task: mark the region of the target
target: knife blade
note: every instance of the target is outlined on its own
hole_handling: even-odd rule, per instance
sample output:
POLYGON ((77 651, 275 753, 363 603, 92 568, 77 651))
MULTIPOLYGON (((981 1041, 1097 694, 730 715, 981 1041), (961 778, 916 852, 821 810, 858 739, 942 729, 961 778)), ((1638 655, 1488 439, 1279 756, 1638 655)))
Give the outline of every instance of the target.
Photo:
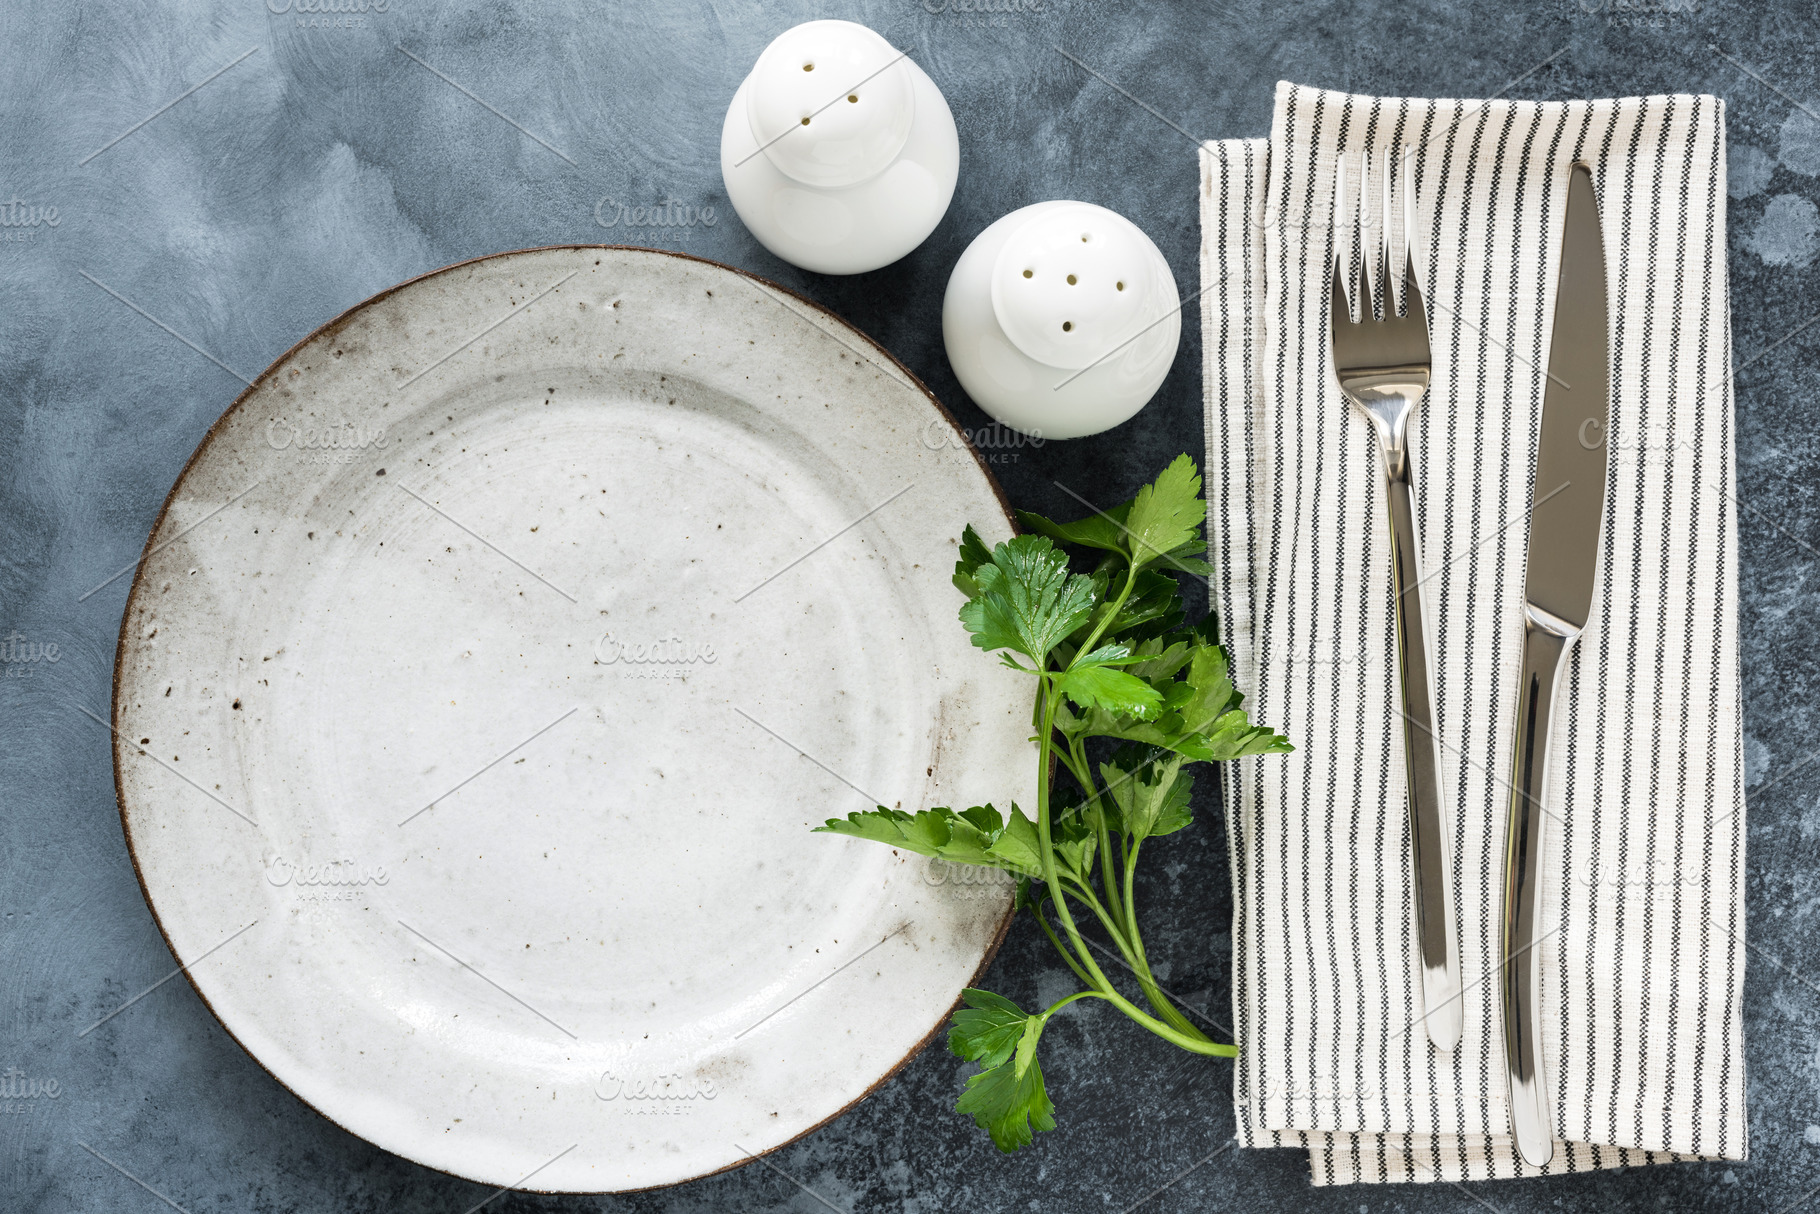
POLYGON ((1525 580, 1523 666, 1515 719, 1503 899, 1501 996, 1512 1132, 1524 1161, 1538 1166, 1552 1159, 1554 1135, 1553 1098, 1541 1051, 1538 987, 1544 823, 1551 723, 1560 679, 1570 650, 1587 626, 1593 604, 1605 501, 1609 388, 1607 284, 1601 221, 1590 168, 1576 163, 1570 171, 1557 282, 1557 296, 1536 461, 1525 580))

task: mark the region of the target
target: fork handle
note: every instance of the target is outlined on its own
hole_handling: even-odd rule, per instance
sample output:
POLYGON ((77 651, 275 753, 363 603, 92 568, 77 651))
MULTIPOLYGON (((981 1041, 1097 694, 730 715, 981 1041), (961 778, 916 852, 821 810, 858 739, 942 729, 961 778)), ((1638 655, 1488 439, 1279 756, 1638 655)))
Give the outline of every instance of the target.
POLYGON ((1457 930, 1451 888, 1451 849, 1443 825, 1439 743, 1434 721, 1431 670, 1426 640, 1421 564, 1414 514, 1409 453, 1405 443, 1382 443, 1384 476, 1392 542, 1394 625, 1398 650, 1412 866, 1424 1001, 1424 1018, 1431 1042, 1441 1051, 1453 1051, 1461 1036, 1463 1024, 1457 930))

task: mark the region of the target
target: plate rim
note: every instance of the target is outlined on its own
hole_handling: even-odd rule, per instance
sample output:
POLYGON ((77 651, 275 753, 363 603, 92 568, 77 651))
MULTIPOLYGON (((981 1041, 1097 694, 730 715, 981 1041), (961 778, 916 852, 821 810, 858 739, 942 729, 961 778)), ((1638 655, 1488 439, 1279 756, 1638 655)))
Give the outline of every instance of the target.
MULTIPOLYGON (((186 960, 176 949, 146 882, 128 813, 122 776, 121 678, 133 608, 145 586, 153 544, 189 475, 227 421, 251 400, 261 385, 304 346, 345 326, 359 313, 406 288, 438 276, 486 262, 540 252, 601 250, 670 257, 709 266, 747 279, 797 301, 862 342, 913 385, 961 441, 990 488, 1014 535, 1022 533, 1016 514, 982 454, 953 414, 915 373, 876 340, 825 305, 758 274, 724 262, 681 251, 622 244, 563 243, 506 250, 465 259, 404 279, 346 308, 296 341, 260 371, 209 426, 176 476, 148 530, 125 602, 115 648, 110 697, 111 756, 116 806, 133 872, 154 924, 170 955, 179 962, 184 979, 218 1026, 255 1065, 306 1109, 358 1140, 417 1167, 472 1183, 490 1183, 405 1156, 345 1126, 285 1083, 241 1039, 216 1010, 190 971, 195 960, 186 960)), ((958 997, 920 1039, 868 1087, 843 1106, 783 1142, 723 1166, 674 1181, 631 1189, 559 1190, 519 1187, 517 1191, 546 1195, 613 1195, 649 1192, 695 1182, 746 1167, 796 1143, 847 1114, 892 1079, 935 1041, 962 1000, 958 997)), ((978 982, 995 959, 1016 914, 1015 903, 1004 912, 968 985, 978 982)))

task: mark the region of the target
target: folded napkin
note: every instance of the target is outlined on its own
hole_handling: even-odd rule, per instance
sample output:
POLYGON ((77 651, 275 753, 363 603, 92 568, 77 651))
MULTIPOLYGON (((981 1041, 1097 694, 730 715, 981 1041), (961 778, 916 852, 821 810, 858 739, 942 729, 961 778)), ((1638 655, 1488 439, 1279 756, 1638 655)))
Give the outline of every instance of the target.
MULTIPOLYGON (((1298 752, 1225 764, 1234 902, 1235 1102, 1242 1145, 1307 1146, 1316 1182, 1472 1180, 1746 1154, 1740 998, 1744 972, 1743 809, 1723 103, 1708 95, 1559 103, 1374 98, 1279 84, 1271 138, 1203 145, 1203 320, 1214 598, 1253 717, 1287 733, 1298 752), (1510 1142, 1499 1004, 1494 980, 1527 530, 1568 175, 1576 158, 1590 163, 1601 204, 1613 321, 1610 461, 1603 551, 1592 619, 1571 660, 1552 740, 1546 839, 1540 997, 1558 1143, 1548 1168, 1526 1167, 1510 1142), (1414 145, 1417 260, 1430 318, 1434 375, 1412 435, 1463 961, 1464 1037, 1451 1054, 1434 1050, 1421 1023, 1384 511, 1373 435, 1332 379, 1327 329, 1333 172, 1396 145, 1414 145)), ((1367 238, 1347 223, 1343 249, 1367 238)))

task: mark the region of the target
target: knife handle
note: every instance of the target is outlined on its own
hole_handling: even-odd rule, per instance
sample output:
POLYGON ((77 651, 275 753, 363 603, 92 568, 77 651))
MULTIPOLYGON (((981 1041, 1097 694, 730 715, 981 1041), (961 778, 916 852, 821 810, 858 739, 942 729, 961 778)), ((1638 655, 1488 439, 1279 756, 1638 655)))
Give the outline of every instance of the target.
POLYGON ((1539 1167, 1553 1157, 1553 1103, 1541 1052, 1541 1020, 1537 994, 1540 964, 1537 948, 1542 906, 1542 862, 1551 719, 1561 668, 1580 630, 1526 603, 1522 679, 1516 715, 1505 868, 1500 984, 1512 1135, 1524 1160, 1539 1167))
POLYGON ((1384 473, 1392 543, 1394 625, 1397 642, 1413 880, 1419 953, 1423 979, 1424 1019, 1431 1042, 1442 1051, 1453 1051, 1461 1036, 1463 1024, 1457 933, 1451 888, 1451 850, 1444 826, 1439 742, 1434 721, 1431 671, 1427 649, 1421 566, 1413 507, 1407 447, 1385 447, 1384 473))

